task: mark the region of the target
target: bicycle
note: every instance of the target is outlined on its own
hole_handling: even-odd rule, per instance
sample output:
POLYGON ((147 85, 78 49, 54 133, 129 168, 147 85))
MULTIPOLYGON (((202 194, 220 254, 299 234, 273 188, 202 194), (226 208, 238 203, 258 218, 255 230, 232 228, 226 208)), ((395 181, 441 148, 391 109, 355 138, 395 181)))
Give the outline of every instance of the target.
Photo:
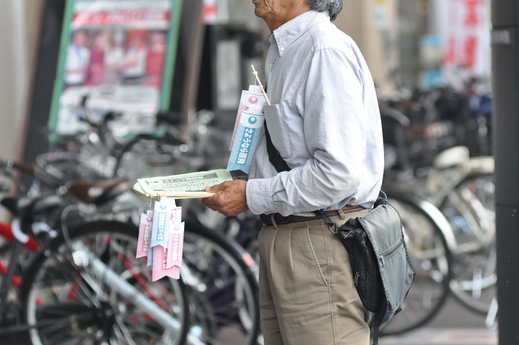
MULTIPOLYGON (((151 277, 150 268, 136 265, 135 250, 137 229, 128 224, 114 221, 92 220, 84 219, 68 228, 59 224, 59 219, 53 215, 54 211, 61 211, 64 199, 55 195, 32 198, 20 197, 5 197, 3 203, 16 217, 12 227, 19 238, 30 235, 37 239, 42 249, 24 271, 19 290, 21 322, 15 327, 6 327, 3 332, 27 331, 32 344, 53 344, 81 339, 85 341, 101 342, 116 338, 120 344, 134 344, 132 338, 139 339, 145 333, 149 344, 167 338, 171 344, 184 344, 187 333, 187 300, 181 281, 153 282, 143 278, 151 277), (86 257, 92 265, 78 265, 77 259, 86 257), (151 328, 156 330, 154 342, 148 332, 151 328), (87 241, 98 245, 93 248, 86 247, 87 241), (50 262, 59 263, 58 267, 46 264, 50 262), (86 234, 85 242, 78 240, 86 234), (132 298, 126 301, 119 296, 132 298), (138 322, 139 328, 132 327, 138 322), (57 228, 65 232, 58 233, 57 228), (116 301, 108 299, 118 297, 116 301), (68 238, 69 243, 62 242, 68 238), (112 292, 109 297, 106 291, 112 292), (55 330, 47 333, 50 328, 55 330)), ((6 295, 13 275, 17 267, 16 262, 22 243, 16 240, 11 249, 11 259, 7 274, 2 283, 2 307, 8 302, 6 295)), ((112 183, 92 203, 100 205, 116 195, 121 184, 112 183)), ((98 183, 91 188, 100 188, 98 183)))
POLYGON ((93 342, 115 342, 121 344, 143 343, 158 344, 162 343, 183 344, 187 333, 187 306, 186 295, 181 281, 165 280, 151 283, 151 273, 149 268, 134 259, 136 229, 125 224, 112 221, 98 221, 94 223, 88 223, 69 229, 68 238, 58 237, 47 250, 36 257, 25 273, 20 290, 20 298, 23 308, 23 319, 30 328, 29 333, 33 344, 54 344, 66 341, 76 341, 88 339, 93 342))
MULTIPOLYGON (((240 245, 219 233, 205 227, 195 220, 186 224, 186 230, 184 240, 184 267, 181 271, 181 275, 190 292, 191 307, 190 311, 192 315, 191 321, 190 334, 202 343, 215 344, 227 344, 226 334, 232 334, 234 339, 240 339, 244 344, 256 345, 260 334, 258 288, 256 277, 256 264, 252 257, 240 245)), ((199 342, 191 342, 188 338, 188 344, 195 344, 199 342)))
MULTIPOLYGON (((494 164, 492 157, 475 157, 461 161, 454 165, 440 168, 441 164, 437 164, 429 170, 424 180, 404 186, 400 185, 401 189, 415 194, 417 193, 431 202, 444 214, 451 226, 453 235, 456 241, 456 246, 452 249, 453 259, 452 265, 453 277, 450 284, 450 288, 455 298, 465 307, 475 312, 482 314, 486 313, 495 294, 495 284, 497 280, 495 272, 495 217, 493 171, 494 164), (410 185, 415 187, 413 191, 409 190, 410 185)), ((387 182, 394 187, 398 185, 393 182, 387 182)), ((438 161, 443 157, 440 153, 438 161)), ((443 153, 449 154, 449 150, 443 153)))
MULTIPOLYGON (((161 116, 157 117, 158 125, 166 126, 160 133, 136 135, 132 140, 127 142, 116 157, 117 162, 114 171, 114 177, 122 177, 133 181, 139 178, 170 175, 210 169, 214 167, 222 167, 211 160, 222 161, 220 155, 210 151, 215 149, 215 140, 225 140, 225 135, 219 133, 217 129, 209 126, 214 117, 214 113, 207 111, 199 111, 182 132, 175 128, 179 120, 170 116, 161 116)), ((220 146, 227 148, 230 143, 224 142, 220 146)))
MULTIPOLYGON (((429 166, 414 166, 415 162, 409 159, 407 146, 403 130, 410 122, 400 113, 400 118, 394 115, 396 110, 389 108, 390 111, 383 111, 383 117, 387 134, 386 138, 397 153, 394 167, 386 171, 384 183, 394 189, 399 189, 428 200, 442 211, 450 223, 456 243, 452 250, 453 258, 453 278, 449 286, 454 296, 464 307, 481 314, 486 313, 495 294, 495 215, 493 178, 494 162, 492 157, 469 157, 468 149, 462 146, 455 146, 438 153, 429 166)), ((421 126, 422 131, 427 131, 427 126, 421 126)))
MULTIPOLYGON (((114 288, 118 275, 127 280, 132 285, 143 282, 137 280, 124 266, 115 271, 112 262, 103 262, 112 270, 97 268, 102 263, 90 255, 80 260, 89 260, 88 264, 93 266, 91 273, 85 265, 86 274, 107 282, 96 284, 96 296, 101 295, 102 316, 98 316, 99 310, 92 306, 60 300, 50 299, 49 294, 60 292, 61 285, 65 285, 65 292, 70 293, 68 285, 75 281, 77 273, 75 269, 66 267, 71 272, 64 271, 64 262, 68 263, 66 247, 75 247, 75 241, 83 242, 72 254, 73 257, 84 256, 83 244, 86 240, 93 245, 104 241, 117 242, 117 248, 124 248, 127 257, 134 252, 134 245, 128 247, 125 243, 135 239, 135 231, 127 232, 133 227, 120 223, 102 222, 94 225, 102 228, 93 233, 91 223, 70 230, 72 244, 63 243, 55 249, 64 258, 38 256, 27 272, 28 278, 24 278, 25 284, 31 288, 21 288, 21 299, 26 309, 25 319, 28 324, 41 324, 38 328, 31 333, 33 343, 54 344, 59 341, 58 337, 73 327, 83 337, 95 325, 94 329, 108 328, 112 322, 124 323, 129 331, 142 330, 132 337, 136 343, 151 343, 150 332, 158 335, 157 325, 148 319, 156 317, 158 310, 146 309, 144 305, 131 306, 136 303, 137 291, 125 294, 122 288, 114 288), (113 320, 111 307, 103 299, 117 299, 118 304, 128 304, 128 309, 137 310, 121 320, 113 320), (56 325, 65 314, 68 319, 76 315, 81 315, 77 325, 64 325, 62 329, 56 331, 56 325), (49 319, 53 321, 47 328, 43 326, 49 319), (143 327, 142 321, 148 321, 149 326, 143 327), (67 307, 72 310, 67 314, 67 307)), ((194 230, 186 232, 184 246, 189 254, 184 256, 185 267, 180 271, 186 288, 187 306, 189 320, 184 320, 188 327, 186 344, 225 344, 224 332, 233 332, 234 336, 242 337, 244 344, 255 344, 259 325, 254 276, 248 272, 244 260, 236 261, 235 254, 230 254, 225 240, 218 246, 206 238, 207 233, 188 224, 186 228, 194 230), (205 247, 204 251, 190 249, 189 247, 205 247), (239 264, 231 272, 229 265, 239 264), (210 281, 205 277, 209 272, 212 276, 210 281), (219 281, 221 285, 215 287, 213 281, 219 281)), ((162 287, 156 294, 163 291, 160 295, 154 297, 171 304, 171 297, 180 295, 162 287)), ((168 323, 171 328, 167 334, 161 334, 160 340, 165 343, 175 343, 173 337, 178 326, 168 323)), ((139 266, 139 275, 144 275, 146 280, 152 280, 147 266, 131 261, 132 267, 139 266)), ((96 257, 102 257, 107 249, 102 246, 94 252, 96 257)), ((86 299, 89 303, 93 296, 73 296, 78 299, 86 299)), ((125 343, 122 335, 118 335, 119 343, 125 343)), ((153 284, 165 284, 168 280, 153 284)), ((168 314, 176 311, 169 309, 168 314)))
POLYGON ((451 224, 457 241, 457 246, 454 252, 453 268, 454 276, 450 284, 450 288, 455 298, 464 306, 470 310, 483 315, 488 311, 496 294, 496 286, 497 278, 496 274, 495 221, 495 192, 493 172, 493 159, 478 157, 468 161, 464 167, 468 173, 457 183, 441 202, 439 206, 451 224))
MULTIPOLYGON (((257 283, 255 279, 255 262, 239 245, 224 236, 206 228, 197 222, 189 221, 186 227, 184 247, 184 264, 181 271, 182 278, 177 284, 174 295, 180 300, 185 299, 185 303, 175 307, 179 317, 185 315, 186 320, 175 323, 168 322, 161 327, 168 327, 171 334, 180 332, 175 326, 183 327, 176 343, 198 344, 203 343, 224 344, 222 337, 231 332, 237 337, 242 337, 245 344, 256 344, 259 331, 259 310, 257 299, 257 283)), ((71 249, 79 239, 79 234, 93 234, 90 240, 98 238, 110 239, 107 243, 112 244, 115 238, 126 245, 117 245, 117 249, 129 248, 117 256, 131 258, 126 262, 147 280, 151 279, 150 268, 137 263, 134 257, 135 251, 131 254, 137 238, 137 225, 121 220, 120 214, 137 207, 135 203, 129 204, 122 208, 122 203, 115 200, 128 194, 129 184, 122 180, 102 180, 95 182, 70 182, 66 184, 66 200, 69 204, 65 209, 68 216, 63 216, 56 228, 69 230, 65 232, 71 240, 67 242, 67 236, 63 235, 52 241, 52 248, 39 255, 28 269, 28 278, 24 278, 25 283, 20 289, 25 311, 25 321, 30 325, 43 325, 42 314, 37 312, 40 305, 31 304, 33 294, 45 294, 47 285, 37 283, 40 279, 53 279, 56 274, 56 263, 60 264, 60 276, 56 277, 67 289, 79 269, 86 270, 91 266, 74 267, 75 255, 85 256, 83 248, 79 248, 76 254, 70 256, 71 249), (94 198, 92 191, 98 189, 106 191, 94 198), (61 270, 67 262, 69 272, 61 270)), ((107 313, 114 313, 109 305, 98 300, 97 311, 102 314, 93 325, 93 318, 83 320, 78 330, 83 336, 86 328, 111 328, 107 313)), ((67 332, 46 333, 46 328, 42 326, 36 329, 31 328, 30 333, 34 342, 44 344, 56 341, 54 337, 67 332)), ((67 318, 76 317, 77 303, 65 305, 67 318)), ((123 282, 117 283, 116 275, 124 272, 108 271, 113 280, 109 285, 120 284, 123 290, 131 288, 123 282)), ((103 256, 99 253, 87 257, 89 263, 100 265, 94 258, 103 256)), ((91 307, 88 312, 85 306, 81 306, 82 315, 93 314, 96 309, 91 307)), ((96 296, 103 296, 104 284, 99 283, 96 296)), ((119 322, 129 329, 132 324, 125 319, 119 322)), ((158 311, 151 309, 149 319, 153 318, 158 311)), ((50 310, 44 309, 45 317, 49 317, 50 310)), ((99 271, 91 273, 98 280, 99 271)), ((52 283, 52 291, 60 287, 52 283)), ((65 330, 72 326, 64 322, 65 330)), ((143 284, 143 279, 137 279, 136 283, 143 284)), ((81 296, 83 301, 93 298, 81 296)), ((52 306, 58 302, 53 300, 52 306)), ((115 253, 106 258, 112 258, 115 253)), ((88 277, 87 273, 79 271, 88 277)))
MULTIPOLYGON (((32 283, 39 271, 38 265, 44 261, 43 257, 54 260, 58 254, 52 250, 62 238, 70 238, 69 228, 72 234, 79 227, 86 227, 82 232, 98 234, 95 226, 101 222, 107 222, 108 236, 98 233, 106 239, 106 248, 110 247, 111 236, 117 237, 117 232, 122 230, 133 236, 127 238, 128 244, 135 247, 138 229, 113 220, 103 220, 106 216, 96 212, 108 205, 116 198, 129 190, 129 186, 123 179, 91 183, 77 182, 64 185, 57 189, 62 190, 61 195, 9 196, 2 199, 2 204, 15 216, 11 227, 6 227, 6 235, 10 230, 18 241, 12 241, 3 246, 11 253, 6 275, 2 282, 2 312, 7 304, 7 294, 13 285, 19 285, 18 305, 16 327, 8 327, 3 331, 27 332, 32 343, 55 344, 56 338, 48 338, 45 332, 46 326, 57 327, 58 323, 48 323, 41 314, 34 313, 35 308, 31 309, 31 302, 37 301, 38 307, 45 302, 41 295, 28 297, 26 292, 33 288, 32 283), (18 265, 22 243, 26 243, 34 257, 25 265, 18 265), (19 269, 23 272, 21 281, 11 279, 19 269), (72 212, 72 210, 76 211, 71 220, 60 216, 72 212)), ((125 262, 126 272, 134 272, 133 277, 138 283, 143 292, 137 290, 118 276, 112 277, 112 281, 122 292, 128 292, 133 288, 136 298, 141 299, 141 305, 134 310, 148 311, 147 322, 154 323, 174 336, 168 338, 173 344, 184 344, 187 333, 187 298, 181 281, 161 282, 150 283, 142 277, 151 277, 150 268, 144 269, 135 265, 135 252, 120 253, 116 256, 105 255, 104 259, 114 262, 125 262), (170 286, 169 301, 159 294, 168 290, 160 285, 170 286), (171 315, 161 310, 168 308, 171 315), (152 290, 154 299, 149 299, 152 290)), ((64 330, 74 324, 76 335, 66 332, 56 333, 69 342, 74 336, 81 337, 86 336, 82 331, 97 329, 97 335, 91 335, 91 341, 99 341, 113 337, 120 337, 118 330, 124 329, 128 330, 129 323, 120 322, 118 326, 109 327, 109 322, 116 314, 110 304, 104 300, 101 293, 93 288, 97 282, 87 276, 85 268, 75 265, 74 256, 62 262, 58 271, 63 273, 66 267, 75 274, 63 291, 69 289, 68 301, 74 306, 72 312, 63 305, 59 305, 56 310, 61 313, 64 330), (88 301, 79 296, 81 291, 90 292, 91 313, 96 314, 96 319, 87 322, 79 327, 73 321, 85 311, 77 306, 88 301), (105 327, 100 329, 102 323, 105 327)), ((17 181, 12 172, 17 169, 32 175, 38 183, 42 183, 47 187, 57 188, 59 180, 38 167, 11 161, 2 165, 3 173, 17 181)), ((112 274, 115 267, 106 267, 105 262, 97 262, 97 257, 89 251, 84 250, 97 264, 97 269, 111 269, 112 274)), ((133 344, 131 337, 138 336, 138 331, 125 332, 126 341, 119 342, 133 344)), ((53 294, 59 289, 55 283, 51 286, 53 294)), ((120 308, 125 304, 119 300, 120 308)), ((68 252, 73 253, 69 246, 68 252)))
MULTIPOLYGON (((0 274, 1 278, 0 291, 0 333, 4 336, 10 336, 13 341, 25 340, 24 334, 27 329, 22 323, 19 309, 18 290, 22 283, 21 274, 23 270, 33 258, 40 248, 39 244, 34 238, 27 235, 21 231, 20 219, 15 219, 12 224, 0 222, 0 235, 5 241, 0 248, 0 274)), ((3 198, 0 202, 5 208, 13 209, 13 200, 10 198, 3 198)), ((34 216, 38 217, 41 213, 48 212, 40 207, 38 207, 39 211, 34 212, 34 216)), ((51 199, 45 206, 50 210, 54 207, 51 199)), ((36 222, 38 228, 40 223, 36 222)))

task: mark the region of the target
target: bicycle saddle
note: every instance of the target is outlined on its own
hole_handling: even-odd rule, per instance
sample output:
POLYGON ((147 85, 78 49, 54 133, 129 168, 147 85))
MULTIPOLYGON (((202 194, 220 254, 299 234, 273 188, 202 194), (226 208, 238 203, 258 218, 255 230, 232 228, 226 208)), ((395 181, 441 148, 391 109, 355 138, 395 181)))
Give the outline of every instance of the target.
POLYGON ((57 208, 62 204, 62 198, 56 195, 50 195, 46 196, 28 197, 12 196, 4 197, 0 202, 5 207, 15 216, 20 216, 30 223, 35 218, 40 215, 44 215, 57 208))
POLYGON ((68 192, 83 202, 99 206, 114 199, 124 193, 130 190, 131 188, 128 181, 119 179, 111 179, 107 180, 104 180, 92 182, 76 181, 67 184, 68 192))

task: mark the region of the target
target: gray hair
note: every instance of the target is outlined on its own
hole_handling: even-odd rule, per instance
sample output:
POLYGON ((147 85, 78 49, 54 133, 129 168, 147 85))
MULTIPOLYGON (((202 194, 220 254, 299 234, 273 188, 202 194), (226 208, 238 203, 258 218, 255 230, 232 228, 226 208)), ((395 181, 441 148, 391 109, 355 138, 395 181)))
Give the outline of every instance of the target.
POLYGON ((336 19, 337 15, 343 10, 344 0, 307 0, 307 4, 310 5, 311 9, 319 12, 323 12, 327 10, 329 11, 330 17, 332 21, 336 19))

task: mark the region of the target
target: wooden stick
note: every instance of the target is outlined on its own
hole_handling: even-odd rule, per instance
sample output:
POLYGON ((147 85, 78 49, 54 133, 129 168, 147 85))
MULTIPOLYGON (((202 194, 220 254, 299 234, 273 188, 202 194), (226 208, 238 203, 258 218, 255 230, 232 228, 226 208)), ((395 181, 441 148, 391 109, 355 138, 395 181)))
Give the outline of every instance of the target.
POLYGON ((258 73, 255 69, 253 65, 251 65, 252 70, 256 80, 257 81, 264 96, 267 104, 270 105, 272 105, 271 104, 267 95, 262 84, 258 75, 258 73))

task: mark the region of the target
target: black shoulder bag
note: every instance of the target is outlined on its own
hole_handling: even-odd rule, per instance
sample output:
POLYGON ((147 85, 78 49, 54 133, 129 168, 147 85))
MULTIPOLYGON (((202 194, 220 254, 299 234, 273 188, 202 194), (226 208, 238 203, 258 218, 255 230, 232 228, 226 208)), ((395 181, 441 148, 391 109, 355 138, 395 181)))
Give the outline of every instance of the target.
MULTIPOLYGON (((400 306, 410 289, 415 276, 415 271, 409 258, 403 235, 403 228, 400 217, 396 209, 388 203, 386 194, 382 191, 371 212, 365 216, 349 220, 340 227, 329 218, 322 209, 315 212, 321 215, 332 233, 338 236, 347 250, 356 288, 360 298, 365 308, 375 314, 372 326, 373 345, 378 345, 379 329, 401 310, 400 306)), ((264 126, 269 159, 278 172, 291 170, 272 143, 267 127, 266 121, 264 126)))

